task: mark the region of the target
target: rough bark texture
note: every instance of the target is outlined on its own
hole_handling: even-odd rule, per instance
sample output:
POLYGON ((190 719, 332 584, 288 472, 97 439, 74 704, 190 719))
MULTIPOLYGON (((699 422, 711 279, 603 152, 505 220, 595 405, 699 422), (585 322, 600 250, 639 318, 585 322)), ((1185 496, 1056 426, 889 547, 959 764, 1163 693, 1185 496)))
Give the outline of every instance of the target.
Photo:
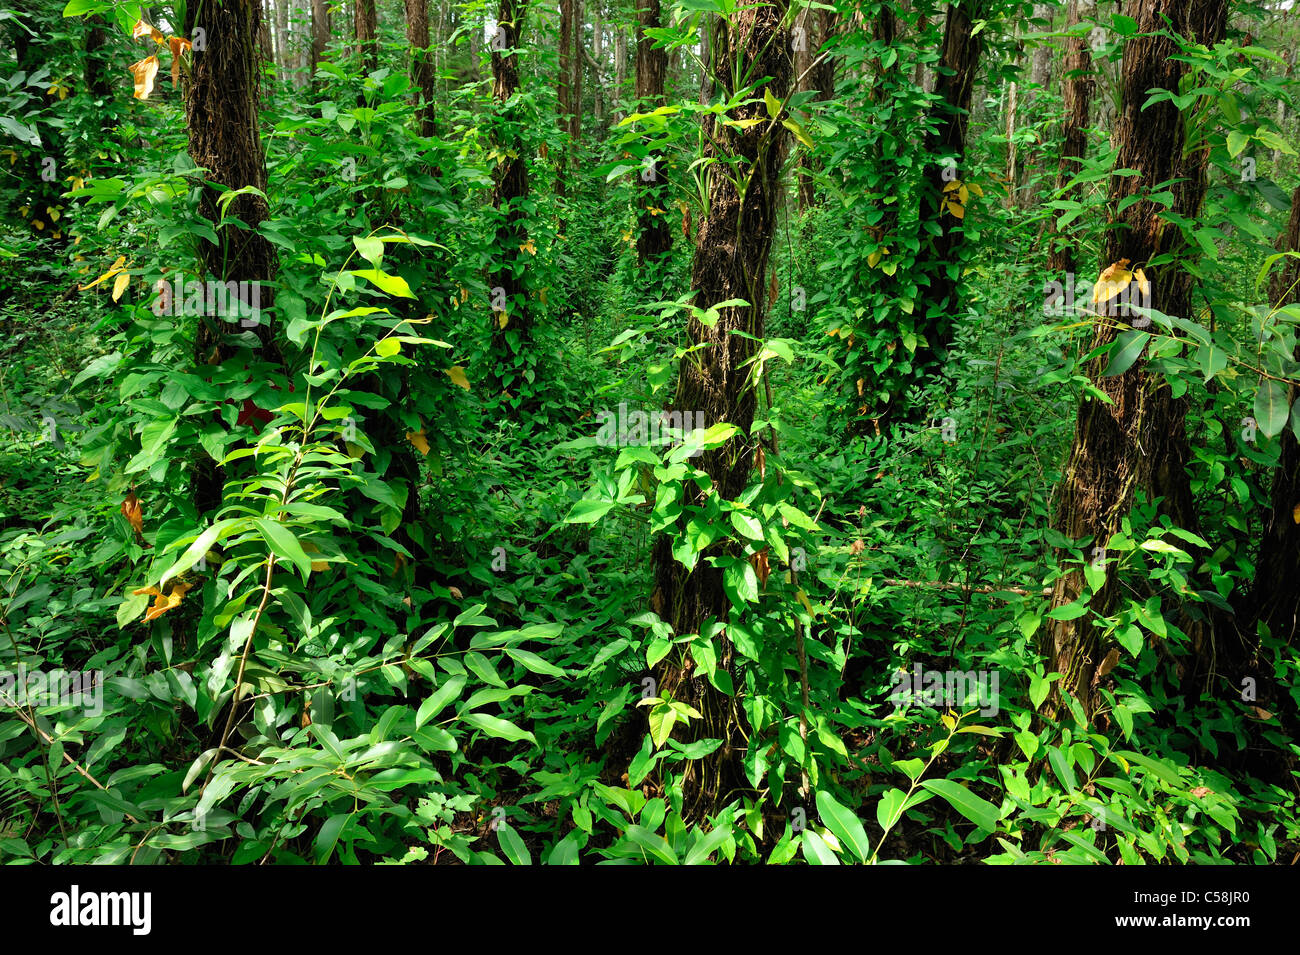
POLYGON ((310 0, 311 4, 312 35, 311 56, 311 71, 314 76, 318 64, 323 58, 329 42, 331 27, 329 10, 327 0, 310 0))
MULTIPOLYGON (((713 328, 691 319, 687 332, 691 345, 704 347, 683 357, 673 408, 703 413, 706 423, 729 422, 741 429, 738 438, 696 460, 720 496, 733 499, 746 486, 755 452, 747 436, 756 408, 756 392, 746 364, 764 333, 768 258, 776 229, 786 131, 778 124, 768 123, 761 99, 731 113, 733 120, 761 120, 743 131, 707 119, 705 155, 736 157, 738 168, 722 162, 709 167, 709 206, 698 227, 692 273, 695 304, 702 309, 736 297, 754 305, 725 308, 713 328), (743 202, 732 179, 739 174, 751 177, 743 202)), ((724 742, 711 756, 690 763, 685 771, 686 815, 697 820, 743 784, 739 763, 744 750, 737 703, 668 658, 655 669, 660 697, 685 701, 704 715, 688 729, 692 738, 719 738, 724 742)), ((784 101, 792 84, 790 35, 782 25, 786 10, 784 2, 770 3, 743 2, 730 22, 720 20, 713 37, 716 82, 728 97, 733 87, 733 65, 738 64, 742 84, 768 75, 771 94, 784 101)), ((729 603, 723 588, 721 571, 707 563, 707 552, 690 574, 672 557, 670 537, 660 536, 654 547, 655 588, 651 606, 680 633, 698 632, 706 620, 727 620, 729 603)), ((731 670, 733 653, 725 632, 717 637, 719 666, 731 670)))
MULTIPOLYGON (((189 153, 196 164, 208 170, 207 180, 235 190, 249 185, 266 192, 267 174, 259 135, 257 41, 261 6, 244 0, 209 0, 201 5, 190 5, 184 34, 194 37, 196 28, 204 31, 205 49, 194 49, 192 75, 185 102, 189 153)), ((228 213, 250 226, 247 230, 228 224, 218 231, 219 244, 199 243, 200 255, 208 277, 223 281, 271 282, 277 263, 273 246, 253 229, 268 216, 267 202, 256 195, 242 195, 231 203, 228 213)), ((224 323, 221 317, 201 318, 195 341, 196 361, 201 365, 224 360, 224 323)), ((195 477, 196 502, 201 512, 221 503, 222 476, 204 454, 195 477)), ((217 189, 205 185, 200 198, 200 213, 215 224, 220 218, 217 189)), ((273 330, 264 313, 255 330, 266 359, 276 360, 273 330)), ((270 289, 264 285, 261 298, 263 310, 270 306, 270 289)))
POLYGON ((436 95, 434 71, 430 59, 429 47, 430 43, 428 16, 426 0, 404 0, 407 37, 411 55, 410 75, 414 90, 413 95, 420 121, 421 135, 431 138, 435 131, 436 95))
MULTIPOLYGON (((1255 618, 1267 624, 1271 635, 1293 644, 1300 631, 1300 525, 1296 519, 1300 502, 1300 449, 1292 425, 1289 421, 1281 436, 1281 458, 1274 477, 1271 512, 1261 542, 1251 603, 1255 618)), ((1284 258, 1275 268, 1270 287, 1270 298, 1275 307, 1300 303, 1300 261, 1284 258)), ((1278 241, 1279 250, 1300 251, 1300 187, 1293 194, 1288 230, 1278 241)), ((1250 667, 1252 653, 1243 651, 1257 649, 1252 627, 1246 635, 1249 642, 1242 647, 1229 648, 1227 655, 1250 667)), ((1288 400, 1294 405, 1296 395, 1293 387, 1288 400)))
MULTIPOLYGON (((835 61, 830 55, 818 60, 819 49, 834 35, 839 17, 835 11, 819 10, 815 13, 806 7, 795 20, 794 71, 798 91, 816 91, 816 100, 824 102, 833 98, 835 91, 835 61)), ((806 210, 813 205, 816 193, 814 175, 817 167, 809 150, 800 153, 799 199, 801 208, 806 210)), ((895 32, 893 13, 888 7, 883 7, 877 21, 886 21, 892 43, 895 32)), ((803 111, 803 118, 809 117, 808 111, 803 111)))
MULTIPOLYGON (((1080 405, 1073 447, 1060 490, 1058 528, 1071 539, 1093 538, 1093 546, 1104 547, 1130 506, 1135 487, 1162 499, 1162 509, 1179 527, 1197 528, 1186 467, 1190 454, 1185 432, 1186 398, 1174 399, 1162 378, 1148 373, 1143 359, 1119 376, 1102 377, 1107 357, 1093 360, 1087 374, 1113 404, 1085 398, 1080 405)), ((1123 112, 1119 120, 1119 151, 1115 168, 1139 169, 1142 175, 1111 178, 1110 221, 1121 224, 1107 233, 1101 267, 1126 259, 1139 268, 1155 257, 1178 252, 1184 246, 1181 231, 1158 216, 1162 208, 1143 198, 1120 212, 1119 203, 1175 179, 1173 213, 1193 220, 1198 215, 1206 187, 1207 149, 1183 156, 1183 119, 1175 106, 1167 101, 1142 109, 1152 88, 1178 90, 1185 65, 1173 59, 1179 46, 1166 36, 1139 36, 1127 42, 1122 71, 1123 112)), ((1095 704, 1095 674, 1102 658, 1099 635, 1084 616, 1068 621, 1045 620, 1045 650, 1062 676, 1059 688, 1076 696, 1090 714, 1095 704)), ((1166 16, 1178 34, 1210 46, 1224 36, 1228 0, 1138 0, 1129 9, 1143 35, 1163 29, 1166 16)), ((1168 315, 1190 317, 1192 278, 1175 263, 1146 269, 1154 307, 1168 315)), ((1058 607, 1075 602, 1086 589, 1083 573, 1076 569, 1057 580, 1051 606, 1058 607)), ((1104 615, 1114 608, 1119 586, 1108 559, 1104 584, 1089 605, 1104 615)), ((1112 342, 1128 322, 1123 317, 1098 320, 1093 347, 1112 342)), ((1196 633, 1192 633, 1198 658, 1208 649, 1196 633)))
POLYGON ((966 138, 973 89, 981 51, 981 38, 973 35, 973 20, 984 15, 983 2, 948 4, 939 74, 934 91, 940 98, 934 132, 927 136, 925 151, 934 160, 928 172, 921 213, 923 222, 931 228, 929 288, 923 290, 924 312, 927 322, 926 343, 918 346, 914 360, 916 367, 943 368, 953 336, 954 318, 958 303, 959 260, 964 237, 962 222, 946 210, 943 202, 946 170, 955 165, 957 179, 965 179, 964 161, 966 138))
POLYGON ((354 12, 354 34, 356 45, 356 53, 361 62, 363 68, 367 73, 375 71, 378 67, 376 0, 352 0, 354 12))
MULTIPOLYGON (((1092 67, 1091 49, 1086 35, 1071 36, 1067 42, 1064 69, 1063 95, 1065 114, 1063 122, 1063 142, 1055 187, 1060 194, 1077 174, 1086 155, 1091 102, 1095 83, 1092 67)), ((1049 269, 1058 278, 1075 271, 1073 244, 1069 237, 1060 234, 1057 224, 1062 213, 1050 220, 1049 269)), ((1095 3, 1090 0, 1070 0, 1067 16, 1067 29, 1075 26, 1095 13, 1095 3)), ((1065 200, 1078 199, 1082 190, 1078 186, 1059 197, 1065 200)))
MULTIPOLYGON (((531 333, 531 318, 522 275, 516 275, 513 265, 528 237, 520 202, 528 193, 528 174, 526 161, 517 143, 499 141, 497 145, 514 149, 519 155, 503 159, 494 170, 493 207, 504 213, 498 222, 496 248, 502 259, 501 265, 489 278, 490 295, 497 296, 496 288, 504 291, 505 311, 493 307, 492 316, 493 351, 498 362, 509 362, 509 355, 523 352, 531 333)), ((515 125, 514 107, 508 103, 520 88, 517 58, 513 52, 519 45, 520 29, 528 8, 528 0, 499 0, 497 15, 499 44, 493 43, 491 62, 494 80, 493 96, 497 103, 498 121, 505 126, 515 125)))
MULTIPOLYGON (((644 265, 658 261, 672 247, 672 230, 667 213, 668 195, 664 172, 657 164, 642 175, 638 199, 638 224, 637 247, 640 262, 644 265)), ((661 0, 637 0, 638 29, 636 55, 636 94, 639 110, 648 111, 665 104, 666 50, 654 47, 654 41, 644 33, 648 29, 658 29, 661 25, 661 0)))

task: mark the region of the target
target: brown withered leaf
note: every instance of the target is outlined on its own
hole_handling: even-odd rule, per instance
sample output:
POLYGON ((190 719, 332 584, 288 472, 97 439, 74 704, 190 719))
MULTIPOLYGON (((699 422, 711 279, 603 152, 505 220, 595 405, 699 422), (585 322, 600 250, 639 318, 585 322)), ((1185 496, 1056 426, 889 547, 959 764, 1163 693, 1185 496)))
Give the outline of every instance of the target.
POLYGON ((143 525, 142 505, 134 490, 130 490, 120 509, 123 516, 134 529, 137 535, 142 535, 143 525))
POLYGON ((762 550, 757 552, 751 556, 751 562, 759 579, 760 589, 764 589, 766 582, 770 575, 770 567, 767 553, 768 547, 762 550))

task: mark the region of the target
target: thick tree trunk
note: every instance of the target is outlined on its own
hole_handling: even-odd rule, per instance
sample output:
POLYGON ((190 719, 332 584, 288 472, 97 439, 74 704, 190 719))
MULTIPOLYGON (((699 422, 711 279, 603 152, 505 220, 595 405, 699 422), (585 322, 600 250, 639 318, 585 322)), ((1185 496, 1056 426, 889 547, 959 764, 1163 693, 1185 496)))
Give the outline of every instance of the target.
MULTIPOLYGON (((1281 458, 1274 477, 1272 507, 1260 545, 1251 604, 1254 618, 1267 624, 1271 636, 1293 643, 1300 633, 1300 534, 1300 449, 1292 425, 1289 421, 1281 435, 1281 458)), ((1276 265, 1270 288, 1270 297, 1275 308, 1300 303, 1300 261, 1285 258, 1276 265)), ((1300 251, 1300 187, 1293 194, 1288 230, 1277 242, 1281 250, 1300 251)), ((1229 662, 1239 662, 1248 668, 1256 646, 1253 626, 1246 635, 1248 643, 1241 647, 1225 648, 1229 662)), ((1289 403, 1295 404, 1295 389, 1290 390, 1289 403)), ((1241 674, 1231 673, 1234 680, 1241 674)))
MULTIPOLYGON (((196 165, 208 169, 207 180, 235 190, 250 185, 264 192, 268 186, 265 161, 259 135, 257 40, 261 7, 246 0, 209 0, 188 7, 185 35, 194 37, 196 28, 203 30, 204 49, 194 49, 192 75, 185 102, 189 153, 196 165)), ((199 248, 208 277, 218 280, 269 284, 275 274, 277 262, 273 246, 254 229, 269 215, 266 201, 256 195, 242 195, 230 205, 229 214, 250 226, 246 229, 227 224, 218 231, 219 244, 199 243, 199 248)), ((226 358, 224 321, 221 317, 202 317, 196 337, 196 363, 216 364, 226 358)), ((220 504, 223 479, 213 463, 205 455, 196 471, 195 500, 201 513, 220 504)), ((262 344, 263 357, 277 361, 273 331, 265 317, 271 290, 264 286, 261 297, 262 315, 254 331, 262 344)), ((218 189, 205 186, 200 197, 200 213, 215 224, 221 218, 217 207, 218 189)))
POLYGON ((955 179, 965 181, 964 158, 972 95, 981 51, 981 39, 973 33, 973 21, 985 14, 983 1, 948 4, 940 69, 935 91, 940 99, 934 132, 927 137, 925 149, 932 162, 927 172, 920 219, 932 229, 929 257, 931 265, 929 287, 922 291, 927 340, 918 346, 912 362, 918 368, 940 369, 945 365, 958 309, 958 292, 964 234, 963 220, 953 215, 945 202, 945 188, 955 179))
POLYGON ((376 0, 352 0, 354 9, 354 34, 356 46, 356 54, 364 70, 368 73, 378 69, 377 24, 376 0))
MULTIPOLYGON (((518 143, 498 140, 497 145, 517 153, 499 162, 494 171, 493 207, 500 213, 496 234, 496 252, 502 257, 497 268, 489 277, 489 291, 492 298, 492 332, 493 355, 498 383, 503 388, 518 387, 514 367, 527 350, 531 339, 532 319, 521 269, 515 268, 518 258, 527 254, 520 250, 529 240, 521 204, 528 196, 528 174, 526 160, 518 143)), ((493 42, 491 61, 494 80, 493 96, 497 103, 498 121, 507 128, 515 125, 515 105, 508 103, 520 88, 517 58, 512 51, 519 46, 520 31, 528 9, 528 0, 499 0, 497 16, 499 42, 493 42)))
POLYGON ((310 0, 311 6, 312 33, 311 56, 310 64, 313 78, 318 64, 323 58, 328 45, 331 29, 329 10, 327 0, 310 0))
MULTIPOLYGON (((706 156, 738 159, 738 167, 723 161, 708 167, 709 207, 699 223, 691 278, 697 307, 706 308, 729 299, 743 299, 752 305, 725 308, 712 328, 690 319, 687 332, 692 349, 682 360, 673 408, 703 414, 707 423, 730 421, 741 433, 724 447, 704 453, 698 464, 710 477, 711 489, 725 499, 735 498, 745 487, 752 467, 753 446, 747 437, 756 409, 756 392, 747 365, 764 333, 769 253, 776 230, 786 132, 781 125, 769 122, 761 99, 729 114, 734 120, 759 120, 743 130, 706 118, 706 156), (743 200, 734 182, 737 176, 749 177, 743 200)), ((690 664, 670 657, 655 669, 660 697, 688 702, 704 715, 689 726, 691 738, 719 738, 724 742, 711 756, 688 764, 684 777, 687 817, 698 820, 743 783, 740 762, 744 748, 736 702, 690 672, 690 664)), ((715 83, 730 97, 737 72, 747 85, 755 77, 771 76, 767 86, 779 102, 787 99, 792 83, 790 36, 782 24, 787 10, 783 0, 773 3, 743 2, 729 22, 721 19, 714 35, 715 83)), ((703 555, 691 573, 672 556, 670 537, 660 536, 654 546, 655 587, 651 605, 679 634, 697 633, 708 620, 726 621, 729 609, 720 571, 703 555)), ((718 666, 732 670, 733 652, 723 632, 719 636, 718 666)))
MULTIPOLYGON (((638 224, 637 249, 640 262, 645 265, 657 262, 672 248, 672 230, 667 213, 668 195, 664 171, 659 165, 658 157, 651 157, 641 175, 641 186, 638 197, 638 224)), ((654 41, 644 31, 661 27, 661 0, 637 0, 638 28, 636 54, 636 94, 638 111, 648 111, 665 104, 666 50, 654 47, 654 41)))
MULTIPOLYGON (((837 14, 833 11, 818 10, 815 15, 811 9, 805 7, 796 18, 794 32, 794 70, 798 92, 813 91, 817 93, 816 99, 823 102, 833 98, 835 90, 835 63, 833 58, 828 56, 818 60, 820 49, 834 34, 837 24, 837 14)), ((815 162, 810 152, 805 150, 800 153, 799 200, 801 209, 808 210, 815 201, 815 162)), ((882 7, 878 22, 886 21, 892 42, 894 23, 892 11, 887 7, 882 7)), ((802 116, 807 119, 810 114, 805 109, 802 116)))
POLYGON ((414 90, 413 96, 420 122, 421 136, 432 137, 435 131, 436 95, 434 71, 430 62, 430 39, 426 0, 404 0, 407 36, 411 59, 410 74, 414 90))
MULTIPOLYGON (((1064 67, 1063 96, 1065 112, 1063 123, 1063 142, 1056 180, 1056 190, 1062 194, 1067 184, 1077 175, 1086 156, 1091 103, 1095 81, 1092 69, 1091 49, 1086 35, 1070 37, 1067 43, 1064 67)), ((1065 274, 1074 272, 1076 266, 1071 238, 1060 233, 1057 223, 1063 212, 1051 220, 1049 247, 1049 271, 1063 282, 1065 274)), ((1070 0, 1067 16, 1067 28, 1073 27, 1093 15, 1096 6, 1094 0, 1070 0)), ((1065 200, 1078 199, 1082 193, 1078 186, 1059 197, 1065 200)))
MULTIPOLYGON (((1197 528, 1186 467, 1190 454, 1185 432, 1186 398, 1175 399, 1162 379, 1147 372, 1144 359, 1119 376, 1103 377, 1105 355, 1089 364, 1088 378, 1114 402, 1108 405, 1086 396, 1080 405, 1073 447, 1060 490, 1058 528, 1073 540, 1092 538, 1092 547, 1104 548, 1130 506, 1134 489, 1141 486, 1151 498, 1162 497, 1162 509, 1179 527, 1197 528)), ((1122 70, 1123 112, 1119 121, 1119 151, 1115 168, 1140 170, 1140 176, 1112 176, 1110 192, 1111 221, 1122 226, 1107 231, 1102 268, 1125 259, 1135 267, 1181 251, 1184 245, 1181 231, 1160 217, 1161 207, 1143 198, 1121 210, 1121 204, 1175 179, 1173 213, 1194 221, 1205 196, 1208 149, 1184 156, 1183 116, 1168 100, 1142 109, 1152 89, 1178 90, 1186 65, 1174 59, 1179 46, 1165 36, 1139 36, 1127 41, 1122 70)), ((1058 688, 1078 698, 1090 714, 1095 706, 1095 674, 1102 658, 1099 636, 1086 615, 1072 620, 1046 620, 1045 638, 1052 669, 1063 674, 1058 688)), ((1166 16, 1177 34, 1210 46, 1224 37, 1228 0, 1139 0, 1130 6, 1141 35, 1163 30, 1166 16)), ((1169 263, 1144 270, 1151 282, 1151 305, 1169 316, 1190 317, 1191 275, 1169 263)), ((1057 580, 1051 601, 1054 609, 1077 601, 1087 586, 1081 570, 1072 570, 1057 580)), ((1112 565, 1103 552, 1092 552, 1104 560, 1105 580, 1089 607, 1103 615, 1113 611, 1119 590, 1112 565)), ((1114 318, 1098 320, 1093 347, 1113 342, 1122 328, 1114 318)), ((1203 642, 1195 648, 1199 656, 1208 649, 1203 642)))

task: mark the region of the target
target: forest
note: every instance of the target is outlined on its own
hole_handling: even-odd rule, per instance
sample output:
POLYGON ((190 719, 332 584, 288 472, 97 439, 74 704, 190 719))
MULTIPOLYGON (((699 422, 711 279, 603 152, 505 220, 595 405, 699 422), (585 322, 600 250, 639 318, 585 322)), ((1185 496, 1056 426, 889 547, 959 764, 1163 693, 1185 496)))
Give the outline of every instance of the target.
POLYGON ((5 865, 1290 865, 1300 858, 1300 95, 1295 76, 1300 17, 1288 0, 40 0, 17 0, 0 11, 0 854, 5 865))

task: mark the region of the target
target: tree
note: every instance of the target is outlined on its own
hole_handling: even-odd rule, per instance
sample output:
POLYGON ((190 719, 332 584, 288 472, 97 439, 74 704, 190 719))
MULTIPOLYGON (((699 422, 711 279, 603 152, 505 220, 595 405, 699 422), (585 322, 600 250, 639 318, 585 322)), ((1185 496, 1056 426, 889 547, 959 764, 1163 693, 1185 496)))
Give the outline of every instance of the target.
POLYGON ((311 0, 312 41, 310 52, 310 66, 313 77, 319 63, 324 56, 329 41, 331 29, 329 8, 327 0, 311 0))
MULTIPOLYGON (((640 262, 644 265, 658 261, 672 247, 672 230, 666 210, 668 193, 663 172, 656 161, 658 157, 648 156, 641 177, 637 211, 638 231, 636 244, 640 262)), ((661 0, 637 0, 636 91, 638 110, 651 110, 665 104, 665 81, 668 59, 666 50, 655 45, 655 40, 647 32, 661 27, 661 0)))
POLYGON ((967 0, 948 4, 939 74, 934 91, 939 98, 931 132, 926 139, 926 153, 932 158, 922 202, 922 223, 932 229, 929 258, 931 263, 930 285, 924 292, 924 314, 928 323, 926 343, 917 348, 915 365, 941 368, 946 361, 957 310, 962 247, 964 242, 963 218, 948 199, 951 190, 964 188, 964 162, 971 101, 982 45, 981 37, 974 31, 974 20, 988 15, 987 0, 967 0))
MULTIPOLYGON (((222 190, 255 189, 231 201, 226 215, 244 224, 227 221, 217 232, 218 243, 198 243, 205 272, 220 281, 254 282, 266 290, 261 303, 268 307, 267 294, 278 265, 274 247, 256 229, 268 216, 266 164, 259 135, 257 55, 255 49, 259 32, 260 6, 238 0, 214 0, 187 8, 186 34, 195 38, 191 79, 185 99, 189 153, 195 164, 207 170, 206 182, 200 194, 200 215, 215 223, 223 219, 217 203, 222 190)), ((200 319, 195 345, 195 362, 200 365, 220 363, 229 353, 220 317, 200 319)), ((201 513, 221 502, 222 477, 211 461, 203 455, 196 477, 195 499, 201 513)), ((264 358, 278 362, 273 329, 263 316, 254 330, 264 358)))
POLYGON ((376 0, 353 0, 354 12, 354 33, 356 48, 356 54, 364 71, 370 73, 378 69, 377 26, 376 0))
POLYGON ((529 189, 527 164, 517 141, 521 120, 521 107, 516 98, 520 85, 516 51, 530 0, 499 0, 496 32, 492 42, 493 97, 496 103, 496 142, 504 154, 493 172, 492 203, 498 214, 496 233, 496 253, 500 258, 489 278, 489 291, 492 298, 492 346, 498 379, 505 388, 513 383, 513 374, 506 369, 525 353, 531 337, 532 321, 524 278, 523 249, 529 242, 522 203, 527 200, 529 189))
MULTIPOLYGON (((1194 221, 1205 195, 1208 147, 1184 155, 1184 117, 1168 99, 1143 108, 1153 88, 1178 92, 1187 65, 1177 59, 1179 43, 1164 34, 1166 19, 1176 35, 1210 46, 1222 38, 1226 30, 1227 0, 1137 0, 1132 9, 1139 31, 1125 47, 1121 81, 1124 108, 1116 131, 1120 145, 1115 169, 1140 169, 1139 176, 1112 176, 1109 198, 1113 225, 1105 238, 1102 268, 1126 261, 1137 268, 1159 257, 1164 262, 1149 276, 1152 306, 1167 315, 1189 317, 1192 280, 1190 273, 1166 257, 1176 257, 1186 245, 1181 228, 1170 227, 1163 207, 1149 196, 1174 180, 1171 215, 1194 221)), ((1080 404, 1072 450, 1059 490, 1058 527, 1070 540, 1091 540, 1105 578, 1088 605, 1103 616, 1115 605, 1118 583, 1104 549, 1127 511, 1135 488, 1142 488, 1180 528, 1197 528, 1186 468, 1190 455, 1185 429, 1187 398, 1174 398, 1167 383, 1148 372, 1142 358, 1121 374, 1106 375, 1107 356, 1091 360, 1086 371, 1093 385, 1109 398, 1109 404, 1086 395, 1080 404)), ((1063 675, 1058 688, 1079 698, 1090 713, 1093 705, 1093 676, 1101 662, 1099 633, 1086 616, 1047 620, 1044 643, 1053 669, 1063 675)), ((1054 610, 1080 601, 1087 589, 1083 569, 1073 567, 1055 582, 1051 604, 1054 610)), ((1113 344, 1123 329, 1117 321, 1096 321, 1093 348, 1113 344)))
MULTIPOLYGON (((1076 30, 1067 40, 1063 85, 1063 95, 1065 115, 1062 124, 1063 142, 1056 180, 1056 188, 1061 200, 1078 200, 1082 187, 1065 188, 1079 172, 1082 160, 1086 158, 1091 101, 1095 81, 1091 69, 1091 51, 1087 36, 1076 31, 1079 24, 1095 12, 1095 4, 1089 0, 1070 0, 1067 15, 1067 30, 1076 30)), ((1050 222, 1049 269, 1058 275, 1075 271, 1073 243, 1060 233, 1058 223, 1064 212, 1060 212, 1050 222)))
POLYGON ((411 59, 410 72, 420 124, 421 135, 428 137, 435 134, 436 95, 434 71, 429 58, 429 27, 426 0, 404 0, 405 6, 407 36, 411 59))
MULTIPOLYGON (((720 448, 703 453, 700 467, 709 477, 711 491, 731 500, 747 485, 755 450, 746 436, 754 418, 757 396, 746 365, 764 334, 768 259, 776 229, 786 135, 783 126, 769 119, 761 91, 727 114, 738 125, 724 125, 714 114, 705 118, 705 157, 719 160, 708 167, 708 206, 697 231, 692 270, 695 305, 703 310, 737 298, 750 304, 721 307, 717 323, 709 326, 692 317, 687 327, 688 352, 681 361, 673 409, 703 413, 705 422, 731 422, 741 433, 720 448)), ((784 24, 787 4, 747 0, 729 17, 718 17, 712 40, 715 85, 725 100, 754 82, 782 104, 792 90, 791 36, 784 24)), ((701 738, 723 739, 723 745, 709 757, 691 763, 685 781, 688 816, 698 818, 740 783, 739 758, 745 747, 737 732, 736 703, 705 680, 666 661, 655 670, 660 697, 687 702, 703 715, 690 729, 701 738)), ((726 621, 729 604, 720 570, 703 558, 690 573, 673 557, 668 536, 659 537, 654 550, 655 587, 651 606, 678 634, 697 633, 708 620, 726 621)), ((731 670, 733 653, 724 634, 718 656, 719 666, 731 670)))

